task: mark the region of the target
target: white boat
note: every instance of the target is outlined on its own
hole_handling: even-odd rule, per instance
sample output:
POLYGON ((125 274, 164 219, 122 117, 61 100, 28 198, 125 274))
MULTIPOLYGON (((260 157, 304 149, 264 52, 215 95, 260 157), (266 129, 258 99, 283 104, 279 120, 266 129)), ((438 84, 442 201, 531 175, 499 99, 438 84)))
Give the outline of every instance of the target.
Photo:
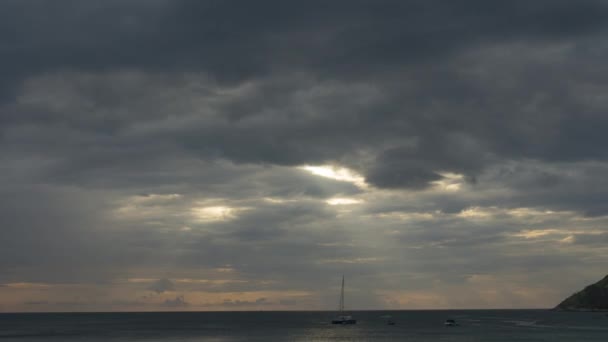
POLYGON ((451 319, 447 319, 444 323, 445 326, 456 326, 458 325, 455 320, 451 319))
POLYGON ((344 275, 342 278, 341 292, 339 306, 339 315, 332 320, 331 323, 334 324, 356 324, 357 320, 352 317, 352 316, 344 314, 344 275))

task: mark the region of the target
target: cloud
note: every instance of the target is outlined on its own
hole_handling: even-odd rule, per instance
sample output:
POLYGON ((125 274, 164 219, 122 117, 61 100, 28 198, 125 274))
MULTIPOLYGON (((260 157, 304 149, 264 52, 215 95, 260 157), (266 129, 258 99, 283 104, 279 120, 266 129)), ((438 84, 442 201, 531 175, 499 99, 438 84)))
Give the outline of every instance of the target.
POLYGON ((47 305, 50 303, 47 301, 27 301, 22 304, 26 305, 47 305))
POLYGON ((167 291, 172 291, 176 288, 175 287, 174 283, 170 280, 166 278, 163 278, 158 280, 149 286, 148 289, 155 292, 159 294, 163 293, 167 291))
MULTIPOLYGON (((214 302, 204 296, 241 291, 303 291, 315 295, 294 299, 304 308, 326 308, 330 300, 318 300, 335 287, 337 274, 352 277, 353 305, 466 304, 441 297, 455 284, 462 284, 475 275, 477 289, 483 292, 502 279, 516 279, 517 286, 500 288, 518 303, 526 303, 516 292, 534 293, 537 284, 555 284, 554 296, 571 292, 605 270, 605 241, 608 153, 605 87, 608 9, 606 1, 544 1, 491 4, 483 1, 333 2, 213 2, 128 0, 93 4, 73 1, 41 2, 5 1, 0 4, 4 64, 0 90, 0 268, 0 284, 51 284, 45 295, 24 291, 18 301, 12 286, 1 286, 0 298, 17 306, 27 302, 69 303, 58 284, 78 284, 84 308, 108 308, 112 302, 139 309, 153 304, 127 300, 142 297, 138 291, 154 291, 171 306, 185 303, 184 297, 168 298, 159 295, 178 289, 193 303, 214 302), (554 281, 562 271, 575 275, 568 282, 554 281), (197 286, 177 279, 205 279, 197 286), (146 284, 131 282, 124 279, 146 279, 146 284), (431 283, 434 293, 422 292, 431 283), (420 296, 408 301, 404 293, 420 296)), ((267 296, 240 298, 226 305, 280 305, 281 299, 267 296)), ((503 303, 490 296, 482 304, 489 307, 503 303)), ((538 307, 555 300, 538 298, 538 307)))
POLYGON ((227 307, 235 307, 266 306, 274 304, 272 303, 265 298, 261 297, 263 298, 258 298, 254 301, 238 300, 226 299, 220 304, 215 304, 217 305, 227 307))
POLYGON ((186 302, 184 298, 184 296, 176 296, 175 299, 166 299, 162 304, 162 306, 167 307, 185 307, 189 305, 190 304, 186 302))

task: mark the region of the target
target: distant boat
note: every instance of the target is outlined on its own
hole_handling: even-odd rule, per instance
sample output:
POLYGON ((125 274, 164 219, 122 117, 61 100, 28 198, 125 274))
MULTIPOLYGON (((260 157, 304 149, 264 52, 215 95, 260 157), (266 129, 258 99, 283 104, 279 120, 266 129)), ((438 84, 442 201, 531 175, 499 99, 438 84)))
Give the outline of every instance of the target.
POLYGON ((334 324, 356 324, 357 320, 353 318, 349 315, 345 315, 344 312, 344 275, 342 278, 341 292, 339 306, 339 315, 332 320, 331 323, 334 324))
POLYGON ((386 319, 386 324, 389 325, 395 325, 396 323, 391 315, 383 315, 385 316, 380 316, 380 318, 385 319, 386 319))
POLYGON ((456 326, 458 325, 455 320, 451 319, 447 319, 444 323, 445 326, 456 326))

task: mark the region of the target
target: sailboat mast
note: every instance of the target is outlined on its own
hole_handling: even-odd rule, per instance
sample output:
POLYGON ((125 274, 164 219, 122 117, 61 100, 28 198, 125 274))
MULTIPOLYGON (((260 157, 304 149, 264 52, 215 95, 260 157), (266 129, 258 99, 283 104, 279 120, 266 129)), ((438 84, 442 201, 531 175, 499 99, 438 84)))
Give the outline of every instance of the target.
POLYGON ((343 274, 342 279, 340 296, 339 307, 339 312, 337 316, 330 322, 333 324, 356 324, 357 320, 352 318, 352 316, 344 314, 345 300, 344 294, 345 278, 343 274))
POLYGON ((339 307, 339 311, 342 312, 344 311, 344 276, 343 274, 342 280, 341 291, 339 307))

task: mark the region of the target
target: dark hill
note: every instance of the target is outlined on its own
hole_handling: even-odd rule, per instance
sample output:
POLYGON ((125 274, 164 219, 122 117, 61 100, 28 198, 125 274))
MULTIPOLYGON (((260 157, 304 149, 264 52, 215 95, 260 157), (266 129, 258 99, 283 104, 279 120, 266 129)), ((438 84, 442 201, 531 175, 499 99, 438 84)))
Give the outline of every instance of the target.
POLYGON ((593 284, 586 287, 582 290, 572 295, 560 303, 556 308, 559 310, 573 310, 578 311, 585 310, 583 311, 592 310, 608 310, 608 275, 601 280, 593 284))

